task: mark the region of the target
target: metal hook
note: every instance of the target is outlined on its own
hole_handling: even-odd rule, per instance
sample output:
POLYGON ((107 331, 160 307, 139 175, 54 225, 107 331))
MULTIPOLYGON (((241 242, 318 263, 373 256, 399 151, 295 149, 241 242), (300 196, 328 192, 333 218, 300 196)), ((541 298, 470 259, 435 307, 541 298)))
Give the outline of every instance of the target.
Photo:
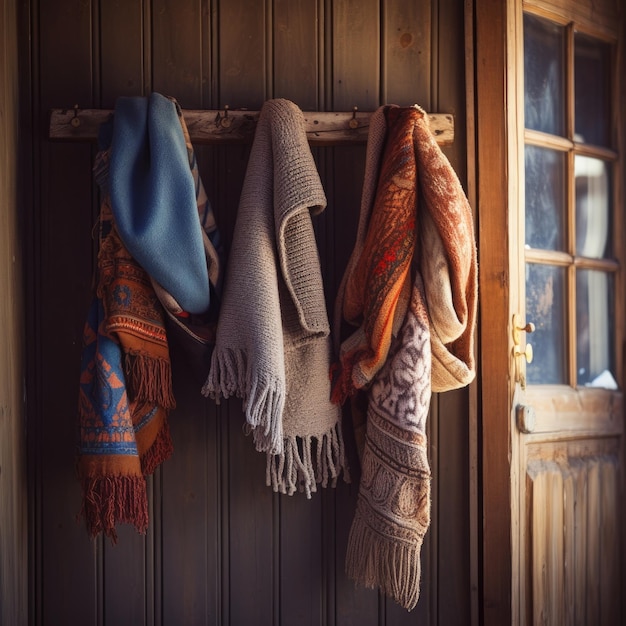
POLYGON ((352 130, 357 128, 359 124, 357 119, 356 118, 356 112, 358 111, 358 107, 354 105, 353 110, 353 112, 351 120, 349 122, 349 126, 352 130))
POLYGON ((220 118, 220 124, 222 127, 229 128, 231 125, 231 119, 228 117, 229 105, 225 105, 224 108, 224 116, 220 118))
POLYGON ((81 122, 78 116, 79 107, 77 103, 74 106, 74 115, 70 122, 73 127, 76 128, 80 126, 81 122))

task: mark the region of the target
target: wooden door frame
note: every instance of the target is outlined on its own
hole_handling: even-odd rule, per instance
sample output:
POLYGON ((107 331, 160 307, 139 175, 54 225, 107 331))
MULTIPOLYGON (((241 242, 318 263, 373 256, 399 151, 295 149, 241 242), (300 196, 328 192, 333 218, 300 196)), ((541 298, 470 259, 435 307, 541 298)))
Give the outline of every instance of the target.
POLYGON ((519 84, 521 79, 515 65, 515 43, 520 29, 517 3, 501 2, 494 0, 474 0, 475 107, 477 204, 480 281, 479 353, 479 459, 481 539, 479 552, 481 596, 480 624, 490 625, 515 624, 518 590, 515 581, 520 564, 512 536, 519 519, 517 500, 512 496, 516 479, 516 452, 512 447, 514 422, 511 413, 516 383, 511 375, 513 354, 510 312, 519 310, 518 269, 511 260, 520 257, 510 246, 516 245, 516 237, 510 237, 520 226, 510 220, 511 209, 519 200, 519 190, 515 174, 518 170, 520 155, 520 132, 518 128, 519 84))

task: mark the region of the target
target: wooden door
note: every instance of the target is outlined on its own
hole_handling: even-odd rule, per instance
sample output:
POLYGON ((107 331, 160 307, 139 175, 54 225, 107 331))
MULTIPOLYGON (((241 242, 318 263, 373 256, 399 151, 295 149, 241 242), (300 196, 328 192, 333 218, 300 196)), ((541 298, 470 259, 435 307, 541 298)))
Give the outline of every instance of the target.
MULTIPOLYGON (((483 252, 483 308, 500 328, 495 341, 483 332, 483 394, 485 458, 485 513, 486 521, 485 544, 485 623, 544 624, 620 624, 624 541, 622 491, 624 433, 622 348, 624 337, 624 162, 618 120, 624 113, 618 99, 620 71, 620 4, 533 0, 503 9, 491 24, 506 36, 495 45, 504 46, 499 84, 509 106, 499 116, 504 165, 502 186, 494 191, 483 190, 481 217, 490 202, 500 198, 508 209, 484 228, 480 246, 489 245, 486 238, 505 238, 506 246, 490 256, 483 252), (510 387, 490 394, 490 379, 496 370, 509 372, 510 387)), ((484 130, 478 139, 494 142, 493 131, 484 130)), ((489 106, 489 94, 479 96, 479 105, 489 106)), ((483 157, 478 166, 487 167, 488 159, 483 157)), ((485 44, 488 35, 477 31, 485 44)))

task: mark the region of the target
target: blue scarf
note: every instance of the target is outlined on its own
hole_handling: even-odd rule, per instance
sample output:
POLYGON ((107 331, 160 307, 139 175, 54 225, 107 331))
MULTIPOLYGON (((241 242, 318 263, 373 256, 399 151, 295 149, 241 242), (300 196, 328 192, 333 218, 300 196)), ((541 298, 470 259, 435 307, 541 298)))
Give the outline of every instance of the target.
POLYGON ((169 292, 185 311, 196 314, 204 313, 209 307, 210 293, 205 253, 201 231, 198 227, 198 214, 195 185, 190 168, 186 143, 180 122, 176 102, 162 95, 154 93, 147 97, 121 97, 116 100, 113 129, 106 129, 100 136, 106 140, 109 131, 111 144, 110 180, 115 182, 110 189, 111 206, 120 237, 131 254, 153 279, 169 292))

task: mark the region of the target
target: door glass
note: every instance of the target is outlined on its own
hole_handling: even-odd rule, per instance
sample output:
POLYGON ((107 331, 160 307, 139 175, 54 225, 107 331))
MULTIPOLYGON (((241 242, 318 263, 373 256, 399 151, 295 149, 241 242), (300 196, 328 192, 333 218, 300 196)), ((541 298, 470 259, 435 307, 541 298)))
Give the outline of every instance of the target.
POLYGON ((566 361, 566 328, 564 323, 565 317, 565 270, 561 267, 529 263, 526 266, 526 317, 536 325, 533 335, 534 360, 527 367, 527 381, 532 384, 563 384, 567 382, 566 361))
POLYGON ((525 149, 525 174, 526 214, 525 220, 526 242, 527 247, 548 250, 565 250, 564 212, 565 202, 565 153, 539 147, 527 145, 525 149))
POLYGON ((610 63, 610 49, 608 45, 592 38, 577 33, 574 40, 575 57, 574 61, 575 79, 575 137, 577 141, 603 146, 610 146, 611 141, 610 132, 610 83, 609 79, 610 63))
POLYGON ((564 28, 527 13, 524 18, 525 122, 527 128, 557 135, 564 135, 564 124, 565 117, 564 112, 565 75, 564 66, 564 28))
POLYGON ((529 12, 524 17, 525 202, 526 320, 535 323, 536 330, 532 337, 534 360, 526 366, 526 381, 532 384, 559 384, 615 388, 616 341, 614 285, 618 268, 613 240, 616 235, 612 182, 612 172, 616 156, 611 149, 612 136, 611 93, 612 47, 605 42, 579 32, 574 25, 564 26, 529 12))
POLYGON ((611 313, 614 299, 613 277, 605 272, 589 270, 577 271, 576 290, 577 337, 577 383, 581 385, 617 389, 617 384, 613 375, 613 347, 614 317, 611 313))
POLYGON ((609 199, 610 193, 608 164, 602 160, 576 154, 574 168, 575 174, 576 222, 576 254, 582 256, 593 258, 604 258, 610 254, 610 243, 609 234, 610 212, 609 199))

